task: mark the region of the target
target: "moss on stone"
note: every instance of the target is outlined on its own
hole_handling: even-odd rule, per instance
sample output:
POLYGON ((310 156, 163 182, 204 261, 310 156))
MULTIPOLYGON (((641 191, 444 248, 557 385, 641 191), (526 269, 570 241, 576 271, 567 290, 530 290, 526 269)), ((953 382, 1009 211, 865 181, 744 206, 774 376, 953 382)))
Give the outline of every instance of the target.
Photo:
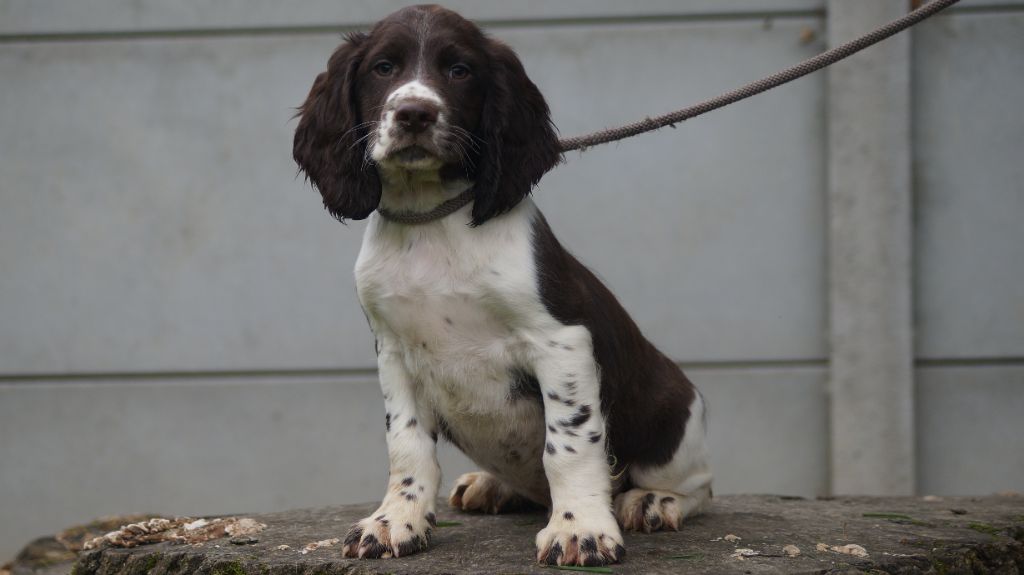
POLYGON ((143 567, 145 575, 154 569, 163 557, 161 553, 154 553, 147 556, 143 567))
POLYGON ((245 571, 241 563, 235 561, 218 564, 212 571, 212 575, 245 575, 245 571))
POLYGON ((974 522, 968 525, 969 528, 978 532, 990 535, 998 535, 1002 530, 989 524, 974 522))

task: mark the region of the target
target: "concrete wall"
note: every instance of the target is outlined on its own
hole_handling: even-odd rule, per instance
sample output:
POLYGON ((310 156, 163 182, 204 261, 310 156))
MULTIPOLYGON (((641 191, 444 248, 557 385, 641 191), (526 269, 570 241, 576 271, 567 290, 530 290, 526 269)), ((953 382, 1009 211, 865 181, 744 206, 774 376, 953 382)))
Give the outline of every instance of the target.
MULTIPOLYGON (((290 157, 292 114, 338 40, 338 29, 370 23, 401 3, 393 2, 209 2, 0 0, 0 510, 0 558, 11 554, 30 538, 97 515, 122 512, 220 513, 375 500, 387 469, 371 342, 350 277, 362 225, 340 226, 323 212, 318 195, 297 179, 290 157)), ((829 491, 827 214, 828 102, 824 75, 817 75, 658 134, 577 154, 543 181, 535 197, 561 238, 611 286, 650 338, 683 364, 708 397, 717 492, 772 492, 813 495, 829 491)), ((1015 224, 1024 210, 1020 153, 1024 144, 1024 120, 1010 107, 1024 98, 1018 55, 1024 53, 1024 2, 963 2, 963 7, 915 30, 911 45, 914 321, 919 362, 915 392, 917 489, 928 493, 979 493, 1024 487, 1024 456, 1009 447, 1024 434, 1020 414, 1024 375, 1024 227, 1015 224)), ((822 0, 653 1, 642 5, 582 1, 451 4, 514 46, 548 99, 562 134, 571 135, 682 106, 782 68, 826 48, 825 9, 822 0)), ((448 481, 471 464, 448 448, 442 458, 448 481)))

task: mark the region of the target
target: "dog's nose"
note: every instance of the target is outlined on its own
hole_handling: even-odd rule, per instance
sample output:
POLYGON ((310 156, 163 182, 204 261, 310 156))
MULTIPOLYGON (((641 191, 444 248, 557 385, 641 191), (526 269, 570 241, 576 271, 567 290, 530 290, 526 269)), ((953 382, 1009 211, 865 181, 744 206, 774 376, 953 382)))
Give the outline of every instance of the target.
POLYGON ((427 102, 419 101, 412 101, 399 105, 395 112, 395 120, 401 128, 410 133, 417 134, 422 132, 437 122, 438 112, 437 108, 427 102))

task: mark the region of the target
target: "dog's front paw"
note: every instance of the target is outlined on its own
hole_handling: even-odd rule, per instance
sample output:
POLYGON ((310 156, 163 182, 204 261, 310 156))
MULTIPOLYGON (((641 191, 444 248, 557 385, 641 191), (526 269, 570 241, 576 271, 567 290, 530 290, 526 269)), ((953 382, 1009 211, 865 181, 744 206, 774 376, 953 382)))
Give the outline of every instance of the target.
POLYGON ((553 514, 547 526, 537 534, 536 542, 538 551, 537 559, 541 564, 575 566, 599 566, 618 562, 626 555, 621 533, 611 513, 607 511, 583 513, 575 513, 571 511, 560 511, 553 514))
POLYGON ((409 510, 400 509, 388 511, 382 506, 375 514, 352 525, 343 542, 343 557, 375 558, 403 557, 428 548, 431 529, 436 523, 434 512, 428 512, 421 516, 409 510))

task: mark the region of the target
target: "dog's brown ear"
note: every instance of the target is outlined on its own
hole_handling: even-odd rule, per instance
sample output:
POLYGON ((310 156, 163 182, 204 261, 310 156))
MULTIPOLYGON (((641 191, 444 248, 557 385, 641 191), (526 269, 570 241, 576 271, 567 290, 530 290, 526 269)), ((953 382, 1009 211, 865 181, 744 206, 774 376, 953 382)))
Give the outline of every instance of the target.
POLYGON ((378 206, 381 194, 381 187, 376 170, 366 159, 366 127, 361 125, 356 97, 357 93, 356 74, 367 38, 363 33, 348 34, 345 43, 338 47, 329 60, 327 70, 318 75, 306 100, 299 109, 300 120, 293 140, 293 157, 307 178, 322 195, 325 208, 337 219, 364 219, 378 206))
POLYGON ((546 102, 540 92, 527 75, 520 61, 512 49, 499 41, 490 39, 488 52, 490 63, 487 93, 481 120, 480 132, 485 145, 476 175, 475 194, 473 210, 473 225, 478 225, 513 208, 528 194, 545 173, 561 161, 562 156, 559 144, 546 102))

